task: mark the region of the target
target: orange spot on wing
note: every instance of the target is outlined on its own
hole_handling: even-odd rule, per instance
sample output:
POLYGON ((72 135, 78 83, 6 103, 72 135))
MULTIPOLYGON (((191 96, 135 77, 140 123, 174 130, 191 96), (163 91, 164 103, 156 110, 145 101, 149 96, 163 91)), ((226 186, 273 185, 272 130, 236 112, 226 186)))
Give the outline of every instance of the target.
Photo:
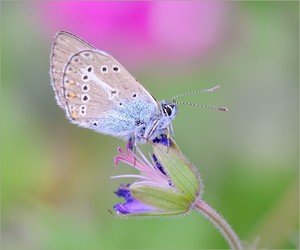
POLYGON ((72 118, 76 118, 78 116, 78 112, 76 111, 72 111, 71 116, 72 118))
POLYGON ((73 80, 69 80, 68 84, 69 82, 69 85, 74 85, 75 83, 75 81, 73 80))
POLYGON ((72 92, 71 92, 67 94, 67 97, 70 99, 74 99, 76 97, 76 93, 72 92))

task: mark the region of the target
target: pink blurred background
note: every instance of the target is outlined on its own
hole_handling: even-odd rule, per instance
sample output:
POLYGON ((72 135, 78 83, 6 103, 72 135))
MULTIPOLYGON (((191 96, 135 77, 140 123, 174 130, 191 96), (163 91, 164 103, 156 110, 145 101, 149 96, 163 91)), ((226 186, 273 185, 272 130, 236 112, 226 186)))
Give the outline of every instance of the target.
POLYGON ((41 3, 40 10, 41 19, 44 23, 45 27, 50 34, 54 34, 61 30, 66 30, 86 39, 97 48, 116 54, 117 54, 119 59, 131 65, 137 65, 146 61, 160 59, 168 62, 186 60, 192 57, 197 58, 203 57, 218 46, 222 41, 228 27, 229 7, 227 2, 205 1, 184 2, 182 1, 173 2, 157 1, 143 2, 88 2, 45 2, 41 3))

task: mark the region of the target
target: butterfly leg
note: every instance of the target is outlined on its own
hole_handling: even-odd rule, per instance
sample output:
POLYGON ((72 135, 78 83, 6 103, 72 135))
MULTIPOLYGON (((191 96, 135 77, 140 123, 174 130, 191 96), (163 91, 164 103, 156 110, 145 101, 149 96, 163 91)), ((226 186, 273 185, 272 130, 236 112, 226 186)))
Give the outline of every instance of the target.
POLYGON ((169 147, 171 146, 170 143, 170 127, 167 127, 167 144, 168 142, 167 149, 167 154, 169 151, 169 147))
POLYGON ((169 125, 169 127, 173 137, 175 137, 173 127, 171 122, 169 125))
POLYGON ((134 133, 130 138, 128 142, 128 146, 130 150, 134 153, 134 168, 136 165, 136 156, 135 158, 136 152, 137 143, 136 141, 134 133))
POLYGON ((173 127, 171 122, 167 128, 168 134, 167 132, 168 147, 168 148, 171 146, 170 141, 170 136, 171 138, 170 133, 171 131, 172 137, 176 137, 174 136, 174 132, 173 127))

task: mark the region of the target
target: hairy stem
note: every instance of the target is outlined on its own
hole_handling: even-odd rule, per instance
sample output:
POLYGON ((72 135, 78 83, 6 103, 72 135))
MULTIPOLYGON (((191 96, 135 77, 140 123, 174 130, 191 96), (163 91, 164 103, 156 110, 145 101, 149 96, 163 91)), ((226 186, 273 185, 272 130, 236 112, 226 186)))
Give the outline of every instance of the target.
POLYGON ((231 227, 225 220, 225 219, 221 217, 218 213, 202 200, 198 200, 194 205, 196 210, 203 215, 209 219, 213 224, 220 232, 228 243, 231 248, 232 249, 236 249, 240 250, 243 249, 240 241, 238 237, 231 227))

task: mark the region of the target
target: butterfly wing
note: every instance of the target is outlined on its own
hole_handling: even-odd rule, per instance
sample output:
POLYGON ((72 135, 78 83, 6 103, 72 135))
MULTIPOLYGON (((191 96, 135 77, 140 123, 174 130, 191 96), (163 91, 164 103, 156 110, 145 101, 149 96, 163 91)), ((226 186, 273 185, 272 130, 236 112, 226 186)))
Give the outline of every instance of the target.
POLYGON ((95 48, 81 39, 67 32, 62 32, 57 35, 53 46, 51 58, 51 74, 54 88, 59 105, 65 110, 68 117, 72 122, 84 127, 90 128, 102 133, 110 134, 122 137, 122 133, 128 135, 139 124, 133 124, 139 119, 140 115, 144 119, 148 115, 158 110, 157 103, 151 95, 118 61, 108 54, 95 48))
POLYGON ((64 87, 62 82, 63 72, 64 68, 67 63, 69 59, 73 54, 85 49, 94 49, 94 47, 76 36, 68 32, 62 31, 57 34, 54 42, 52 46, 50 57, 50 67, 51 83, 55 93, 56 99, 58 104, 61 108, 65 109, 65 103, 64 99, 63 92, 64 87))

